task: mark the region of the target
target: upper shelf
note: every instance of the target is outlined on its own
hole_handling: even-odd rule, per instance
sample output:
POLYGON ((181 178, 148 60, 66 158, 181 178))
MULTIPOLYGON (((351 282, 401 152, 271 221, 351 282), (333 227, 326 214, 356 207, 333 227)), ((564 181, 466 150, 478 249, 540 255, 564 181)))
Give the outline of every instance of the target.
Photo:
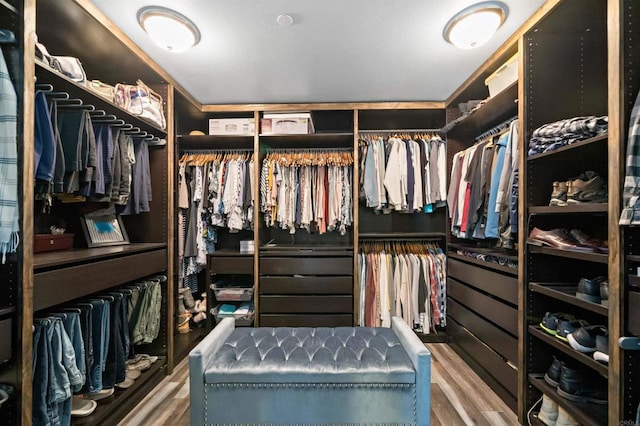
POLYGON ((272 148, 294 148, 298 149, 309 148, 352 148, 354 144, 354 133, 341 132, 331 133, 325 133, 299 134, 260 134, 261 142, 272 148))
POLYGON ((112 115, 128 124, 129 124, 155 136, 163 138, 167 135, 166 131, 146 120, 132 114, 123 108, 118 106, 102 97, 93 91, 50 68, 46 65, 36 60, 36 78, 38 84, 51 84, 55 91, 68 93, 70 99, 79 98, 84 104, 94 106, 96 110, 102 110, 108 115, 112 115))
POLYGON ((598 253, 583 252, 575 251, 558 249, 549 247, 545 247, 537 246, 529 244, 529 251, 532 253, 537 253, 560 257, 570 258, 574 259, 607 264, 608 262, 608 254, 598 253))
POLYGON ((490 99, 477 109, 473 111, 465 118, 452 128, 448 133, 448 137, 454 137, 458 135, 471 135, 476 136, 486 131, 490 128, 516 115, 517 115, 518 83, 515 82, 498 94, 490 99))
POLYGON ((179 147, 180 150, 204 150, 209 149, 216 150, 225 149, 229 150, 236 149, 253 149, 254 145, 254 135, 203 135, 199 136, 183 135, 178 137, 179 147))
POLYGON ((608 316, 608 307, 601 304, 583 300, 575 296, 577 288, 577 284, 570 285, 566 283, 541 283, 529 282, 529 289, 533 292, 545 295, 547 296, 596 313, 604 316, 608 316))
POLYGON ((555 150, 538 154, 532 155, 527 158, 528 161, 532 161, 554 155, 560 153, 589 146, 592 144, 601 142, 602 141, 607 141, 608 137, 608 133, 603 133, 603 134, 587 139, 581 141, 575 142, 569 145, 564 146, 555 150))

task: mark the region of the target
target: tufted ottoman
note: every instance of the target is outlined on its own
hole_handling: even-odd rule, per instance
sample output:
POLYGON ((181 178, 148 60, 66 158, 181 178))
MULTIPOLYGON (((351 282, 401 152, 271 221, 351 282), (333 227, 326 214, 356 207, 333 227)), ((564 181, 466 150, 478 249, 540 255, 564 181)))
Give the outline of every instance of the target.
POLYGON ((190 407, 191 425, 352 425, 356 424, 379 425, 428 425, 430 413, 430 353, 409 327, 399 318, 392 318, 392 328, 339 327, 335 328, 235 328, 233 319, 229 318, 222 321, 189 355, 190 381, 190 407))

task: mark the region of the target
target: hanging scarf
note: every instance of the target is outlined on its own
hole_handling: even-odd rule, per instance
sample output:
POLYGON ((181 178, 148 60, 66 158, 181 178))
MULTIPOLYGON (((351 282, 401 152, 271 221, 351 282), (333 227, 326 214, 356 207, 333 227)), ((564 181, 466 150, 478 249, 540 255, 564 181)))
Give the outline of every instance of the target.
POLYGON ((15 90, 9 76, 8 69, 1 50, 0 51, 0 252, 2 256, 2 263, 6 262, 6 254, 15 252, 19 243, 18 172, 17 167, 17 98, 15 90))

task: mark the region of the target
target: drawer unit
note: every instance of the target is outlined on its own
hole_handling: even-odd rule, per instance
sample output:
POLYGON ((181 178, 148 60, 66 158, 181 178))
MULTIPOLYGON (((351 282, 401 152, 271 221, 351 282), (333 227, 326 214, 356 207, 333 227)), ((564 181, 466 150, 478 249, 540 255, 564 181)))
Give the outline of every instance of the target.
POLYGON ((260 276, 260 294, 342 294, 352 294, 353 290, 353 276, 302 276, 298 277, 292 276, 260 276))
POLYGON ((259 326, 318 326, 353 326, 353 254, 335 251, 327 252, 317 248, 306 250, 298 250, 287 253, 283 251, 261 254, 259 265, 259 326))
POLYGON ((260 259, 260 275, 266 275, 353 275, 353 257, 289 257, 279 256, 277 257, 264 257, 260 259))
POLYGON ((247 256, 214 256, 208 256, 208 264, 210 273, 215 274, 248 274, 253 275, 254 271, 254 262, 253 255, 247 256))

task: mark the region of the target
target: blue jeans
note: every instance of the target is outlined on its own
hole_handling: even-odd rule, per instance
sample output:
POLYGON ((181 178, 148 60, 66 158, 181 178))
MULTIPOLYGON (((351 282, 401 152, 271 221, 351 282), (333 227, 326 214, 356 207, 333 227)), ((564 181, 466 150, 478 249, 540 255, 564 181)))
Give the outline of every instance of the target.
POLYGON ((123 293, 109 293, 109 296, 113 297, 114 301, 110 303, 110 327, 108 351, 102 379, 104 388, 110 388, 115 386, 115 384, 124 381, 126 377, 126 363, 125 342, 123 330, 126 326, 123 327, 122 316, 124 301, 123 293))
POLYGON ((45 320, 36 319, 33 337, 32 370, 32 419, 34 425, 45 425, 50 424, 50 417, 51 409, 48 390, 49 354, 50 347, 47 337, 47 325, 49 322, 45 320))
POLYGON ((92 326, 92 313, 93 305, 89 303, 80 303, 75 306, 81 310, 79 318, 80 322, 81 333, 83 337, 83 347, 85 371, 85 383, 81 390, 77 393, 89 393, 89 381, 90 372, 94 363, 92 326))
POLYGON ((91 312, 92 322, 91 331, 92 329, 92 344, 93 348, 94 362, 88 375, 89 389, 89 393, 97 393, 103 389, 102 378, 102 374, 105 367, 109 341, 110 302, 102 299, 93 299, 90 302, 93 307, 91 312))

